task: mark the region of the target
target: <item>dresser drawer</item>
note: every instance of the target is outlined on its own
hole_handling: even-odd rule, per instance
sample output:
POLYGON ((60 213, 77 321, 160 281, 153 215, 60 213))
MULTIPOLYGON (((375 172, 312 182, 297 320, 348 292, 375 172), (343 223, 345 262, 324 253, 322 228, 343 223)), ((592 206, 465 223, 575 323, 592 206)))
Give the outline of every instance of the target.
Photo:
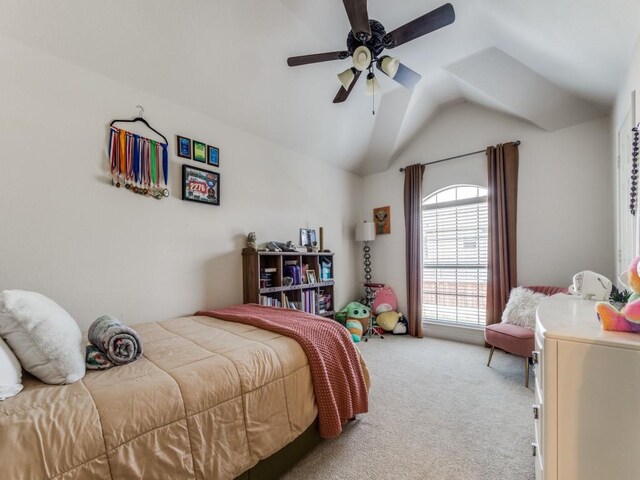
POLYGON ((542 457, 538 456, 535 459, 535 479, 538 480, 544 480, 544 475, 542 457))
POLYGON ((537 448, 536 456, 541 458, 544 454, 544 443, 542 431, 543 418, 542 417, 543 412, 543 408, 541 404, 534 404, 532 411, 534 423, 535 441, 537 448))
POLYGON ((541 402, 543 392, 544 382, 544 349, 537 349, 533 351, 532 356, 533 369, 535 381, 535 389, 539 396, 538 402, 541 402))

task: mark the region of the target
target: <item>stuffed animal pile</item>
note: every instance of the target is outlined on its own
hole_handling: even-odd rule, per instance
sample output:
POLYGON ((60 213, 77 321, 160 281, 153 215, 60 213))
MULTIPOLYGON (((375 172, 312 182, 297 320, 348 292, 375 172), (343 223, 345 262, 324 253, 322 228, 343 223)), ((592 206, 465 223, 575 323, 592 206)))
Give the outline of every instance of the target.
POLYGON ((378 329, 378 333, 385 331, 400 335, 406 334, 408 330, 408 322, 402 314, 397 312, 397 299, 392 289, 388 287, 382 287, 376 293, 375 298, 371 309, 365 305, 357 302, 352 302, 336 314, 336 319, 345 326, 352 336, 354 342, 360 342, 364 332, 366 332, 372 321, 372 310, 376 315, 374 329, 378 329))
POLYGON ((383 287, 377 291, 372 308, 376 316, 376 322, 379 327, 394 334, 406 334, 407 330, 407 324, 406 320, 402 314, 397 312, 397 299, 395 294, 390 287, 383 287))
POLYGON ((629 298, 628 303, 619 310, 607 302, 599 302, 596 306, 596 311, 601 322, 602 328, 606 330, 640 333, 640 273, 639 269, 640 265, 640 255, 633 260, 628 269, 627 274, 628 287, 632 290, 633 294, 629 298))

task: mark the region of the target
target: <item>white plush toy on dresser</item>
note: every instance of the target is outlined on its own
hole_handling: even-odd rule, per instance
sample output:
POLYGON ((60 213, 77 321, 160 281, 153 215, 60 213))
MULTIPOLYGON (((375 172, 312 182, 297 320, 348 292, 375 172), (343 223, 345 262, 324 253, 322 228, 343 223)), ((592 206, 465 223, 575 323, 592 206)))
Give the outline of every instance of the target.
POLYGON ((599 301, 607 301, 611 293, 613 285, 611 281, 604 276, 592 271, 583 271, 574 275, 573 279, 573 283, 569 288, 570 293, 580 297, 583 299, 599 301))

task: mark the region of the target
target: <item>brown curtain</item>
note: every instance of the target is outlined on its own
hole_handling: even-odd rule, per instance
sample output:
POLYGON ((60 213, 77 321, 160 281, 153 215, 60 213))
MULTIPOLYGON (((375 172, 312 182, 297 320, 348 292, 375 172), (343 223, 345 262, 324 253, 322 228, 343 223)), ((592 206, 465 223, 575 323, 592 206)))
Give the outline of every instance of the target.
POLYGON ((486 320, 487 325, 500 322, 502 313, 508 300, 511 289, 517 286, 516 226, 517 212, 518 168, 519 158, 518 146, 514 143, 507 143, 488 147, 486 152, 488 163, 488 275, 487 289, 486 320))
POLYGON ((408 333, 412 336, 422 338, 422 272, 422 217, 421 213, 422 199, 422 185, 425 166, 418 164, 405 167, 404 200, 404 207, 406 238, 406 276, 408 333))

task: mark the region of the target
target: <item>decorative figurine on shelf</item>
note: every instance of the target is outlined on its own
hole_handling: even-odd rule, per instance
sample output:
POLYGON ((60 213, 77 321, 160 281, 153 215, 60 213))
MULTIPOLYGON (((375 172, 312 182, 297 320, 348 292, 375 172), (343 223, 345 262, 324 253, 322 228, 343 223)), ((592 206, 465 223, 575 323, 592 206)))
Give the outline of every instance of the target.
POLYGON ((275 252, 297 252, 296 247, 292 241, 288 241, 287 243, 272 241, 267 244, 267 250, 275 252))
POLYGON ((314 241, 312 244, 312 252, 316 252, 315 253, 319 252, 319 246, 317 241, 314 241))
POLYGON ((252 250, 257 250, 256 236, 256 232, 250 232, 247 236, 247 240, 246 244, 247 248, 254 249, 252 250))
POLYGON ((282 252, 282 249, 278 246, 278 242, 274 242, 272 241, 273 242, 269 242, 266 247, 267 247, 268 251, 277 252, 282 252))

